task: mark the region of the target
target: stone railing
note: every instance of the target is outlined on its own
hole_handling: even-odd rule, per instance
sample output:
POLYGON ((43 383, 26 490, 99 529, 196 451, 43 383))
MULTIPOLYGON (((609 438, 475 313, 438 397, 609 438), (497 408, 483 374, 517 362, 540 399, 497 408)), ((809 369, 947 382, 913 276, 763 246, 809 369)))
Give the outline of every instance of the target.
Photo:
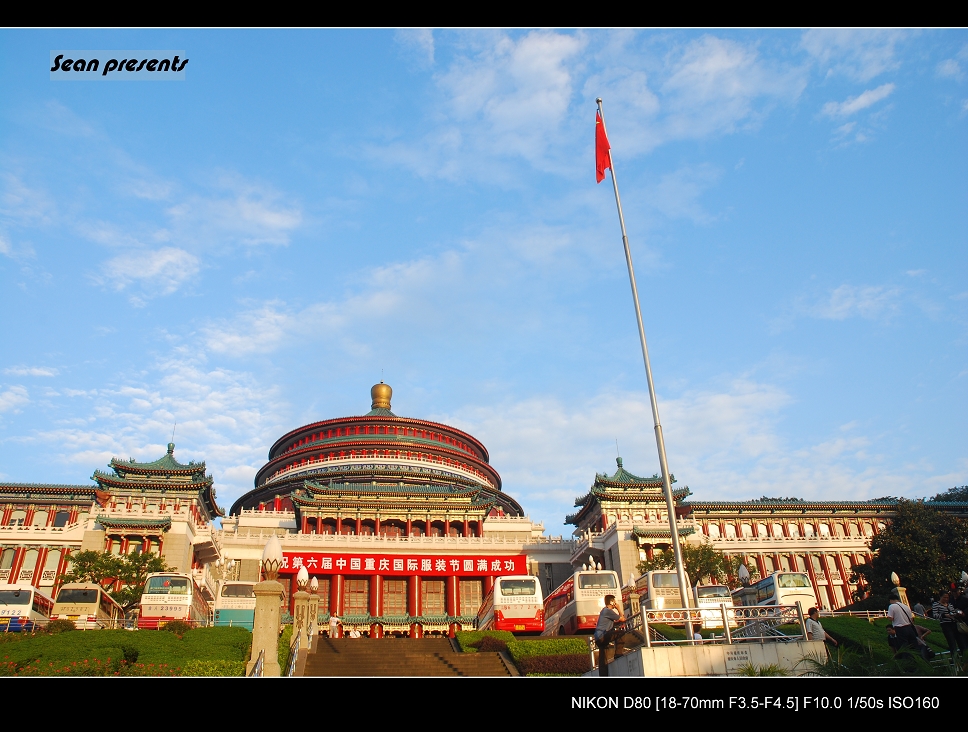
POLYGON ((14 525, 0 526, 0 539, 11 537, 16 537, 17 540, 30 540, 47 538, 62 537, 64 533, 69 533, 82 526, 81 522, 76 522, 63 527, 14 525))
POLYGON ((499 537, 463 537, 441 536, 393 537, 378 535, 317 534, 285 533, 278 530, 259 529, 243 529, 236 533, 221 533, 220 544, 229 545, 257 542, 264 543, 273 535, 279 536, 286 547, 297 545, 309 547, 319 547, 357 545, 361 547, 410 549, 414 547, 431 547, 435 549, 448 548, 506 546, 512 545, 521 546, 537 545, 549 547, 560 547, 564 551, 572 551, 574 541, 560 537, 530 537, 524 540, 499 537))

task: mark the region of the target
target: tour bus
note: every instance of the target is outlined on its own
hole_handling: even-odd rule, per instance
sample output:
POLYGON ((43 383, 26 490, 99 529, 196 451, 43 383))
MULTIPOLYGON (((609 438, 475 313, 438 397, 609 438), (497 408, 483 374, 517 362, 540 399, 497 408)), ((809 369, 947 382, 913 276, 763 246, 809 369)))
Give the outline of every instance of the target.
POLYGON ((54 604, 52 599, 49 595, 27 583, 0 584, 0 632, 31 631, 38 625, 45 626, 51 616, 54 604))
POLYGON ((748 587, 743 587, 733 591, 732 595, 735 606, 793 606, 799 601, 805 610, 817 605, 817 601, 810 578, 805 572, 774 572, 773 574, 748 587))
POLYGON ((159 629, 172 620, 182 620, 195 627, 209 624, 209 608, 192 576, 186 573, 166 572, 149 574, 142 596, 138 624, 139 629, 159 629))
POLYGON ((221 626, 243 627, 251 631, 253 629, 256 599, 254 592, 255 582, 229 581, 223 583, 214 604, 214 625, 221 626))
POLYGON ((477 630, 501 630, 526 633, 542 633, 545 627, 542 593, 537 577, 523 575, 521 576, 502 576, 495 579, 494 587, 485 597, 478 613, 477 622, 477 630))
POLYGON ((77 629, 116 628, 122 626, 124 614, 120 605, 108 595, 102 587, 95 583, 67 583, 58 590, 52 613, 52 619, 67 619, 73 621, 77 629))
POLYGON ((634 594, 638 595, 640 605, 650 610, 669 608, 682 608, 686 607, 682 600, 676 570, 656 570, 643 574, 636 580, 634 594))
POLYGON ((617 574, 613 571, 599 570, 582 570, 575 573, 553 592, 549 595, 544 604, 545 629, 541 635, 567 635, 593 632, 597 624, 599 614, 604 606, 604 597, 609 594, 619 596, 621 589, 617 574))
POLYGON ((694 606, 700 609, 702 629, 723 628, 723 605, 726 609, 726 614, 730 627, 736 626, 737 622, 732 611, 734 606, 732 595, 728 587, 724 585, 696 585, 693 589, 693 598, 694 606))

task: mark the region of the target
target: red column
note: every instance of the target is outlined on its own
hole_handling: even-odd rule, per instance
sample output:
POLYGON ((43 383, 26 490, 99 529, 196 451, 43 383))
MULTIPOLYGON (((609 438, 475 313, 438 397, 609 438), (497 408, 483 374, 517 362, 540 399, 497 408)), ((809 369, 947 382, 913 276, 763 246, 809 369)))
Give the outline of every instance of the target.
POLYGON ((818 607, 822 602, 822 596, 821 589, 819 585, 813 565, 812 559, 812 555, 808 550, 805 556, 805 562, 807 567, 807 571, 810 577, 818 602, 818 607))
POLYGON ((60 559, 56 571, 54 584, 52 590, 54 596, 56 599, 56 591, 59 589, 61 576, 67 569, 69 554, 69 550, 65 548, 60 550, 60 559))
MULTIPOLYGON (((369 612, 372 617, 381 617, 383 613, 383 577, 379 575, 374 575, 370 578, 369 597, 369 612)), ((370 638, 379 638, 383 636, 382 629, 382 624, 375 622, 370 625, 370 638)))
POLYGON ((49 527, 53 525, 58 509, 56 505, 50 507, 48 511, 47 521, 46 526, 49 527))
MULTIPOLYGON (((459 593, 459 579, 456 575, 451 575, 446 578, 446 584, 445 588, 446 594, 446 614, 454 618, 460 614, 459 593)), ((459 623, 454 622, 450 624, 449 632, 449 636, 454 637, 455 632, 460 629, 459 623)))
POLYGON ((309 534, 308 525, 308 517, 304 514, 302 517, 302 526, 301 533, 305 534, 309 534))
POLYGON ((412 522, 410 516, 408 516, 406 522, 406 536, 409 537, 412 535, 412 522))
POLYGON ((826 553, 820 553, 819 556, 822 567, 827 577, 826 594, 829 604, 827 608, 834 611, 836 602, 833 590, 833 580, 832 580, 830 568, 826 560, 826 553))
POLYGON ((40 582, 42 578, 42 571, 47 557, 50 550, 47 548, 41 548, 38 552, 38 559, 34 569, 33 582, 33 586, 38 587, 40 586, 40 582))
POLYGON ((766 572, 765 563, 761 555, 757 554, 755 557, 759 572, 762 579, 768 576, 766 572))
POLYGON ((8 582, 12 584, 18 581, 18 576, 22 566, 25 555, 25 548, 20 547, 16 548, 13 563, 12 565, 8 582))
POLYGON ((31 526, 36 510, 34 506, 31 506, 27 508, 25 517, 24 522, 24 526, 31 526))
MULTIPOLYGON (((421 581, 419 576, 414 575, 408 578, 408 613, 413 617, 417 617, 421 615, 421 581)), ((411 623, 409 637, 416 638, 422 637, 422 628, 419 623, 411 623)))
POLYGON ((380 536, 380 528, 381 524, 379 516, 376 516, 374 520, 374 532, 375 536, 380 536))
MULTIPOLYGON (((332 575, 330 583, 330 613, 336 615, 342 619, 344 607, 344 579, 343 575, 332 575)), ((340 637, 343 631, 339 631, 340 637)))
POLYGON ((2 520, 0 520, 0 525, 7 525, 11 514, 13 509, 12 510, 12 505, 8 505, 4 507, 3 513, 2 520))
POLYGON ((466 517, 465 518, 463 522, 463 536, 468 538, 469 534, 469 523, 466 517))
POLYGON ((483 537, 483 522, 480 518, 476 523, 476 537, 483 537))
POLYGON ((356 522, 356 527, 355 531, 356 535, 360 535, 362 526, 360 517, 357 517, 356 522))

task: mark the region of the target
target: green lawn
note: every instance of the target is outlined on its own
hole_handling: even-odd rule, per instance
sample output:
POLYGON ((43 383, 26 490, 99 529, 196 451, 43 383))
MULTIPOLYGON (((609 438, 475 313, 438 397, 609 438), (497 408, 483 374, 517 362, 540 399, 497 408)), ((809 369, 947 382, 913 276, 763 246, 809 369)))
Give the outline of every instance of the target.
MULTIPOLYGON (((54 635, 0 634, 0 672, 4 675, 62 673, 69 676, 73 664, 95 664, 91 675, 101 675, 108 665, 118 672, 122 659, 127 670, 133 672, 136 665, 142 673, 149 675, 149 667, 167 675, 176 675, 186 671, 214 675, 229 669, 234 670, 247 659, 252 633, 240 628, 215 627, 190 630, 180 638, 174 633, 162 630, 99 630, 66 632, 54 635)), ((85 675, 78 670, 76 675, 85 675)))

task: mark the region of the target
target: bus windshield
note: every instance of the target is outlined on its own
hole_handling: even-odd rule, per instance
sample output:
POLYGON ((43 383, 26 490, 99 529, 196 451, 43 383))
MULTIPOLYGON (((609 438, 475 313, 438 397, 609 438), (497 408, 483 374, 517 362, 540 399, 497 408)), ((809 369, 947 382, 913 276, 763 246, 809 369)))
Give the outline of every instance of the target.
POLYGON ((31 596, 31 592, 27 590, 0 590, 0 605, 26 605, 30 604, 31 596))
POLYGON ((678 577, 676 573, 654 573, 651 582, 653 586, 658 587, 678 588, 678 577))
POLYGON ((189 581, 187 578, 158 576, 150 578, 147 583, 144 594, 190 595, 189 581))
POLYGON ((250 584, 227 584, 222 588, 221 595, 223 597, 231 597, 250 598, 254 597, 254 586, 250 584))
POLYGON ((98 590, 92 588, 82 589, 72 588, 74 589, 62 589, 58 594, 56 602, 70 604, 89 604, 97 602, 99 594, 98 590))
POLYGON ((786 588, 813 588, 809 578, 806 574, 780 574, 777 578, 777 583, 779 587, 786 588))
POLYGON ((730 597, 730 590, 724 585, 719 585, 715 586, 706 586, 698 588, 698 597, 730 597))
POLYGON ((535 581, 526 579, 514 579, 512 580, 500 580, 501 593, 506 596, 517 595, 535 595, 536 591, 535 581))
POLYGON ((617 589, 617 583, 614 574, 610 573, 602 573, 598 574, 579 574, 579 589, 617 589))

